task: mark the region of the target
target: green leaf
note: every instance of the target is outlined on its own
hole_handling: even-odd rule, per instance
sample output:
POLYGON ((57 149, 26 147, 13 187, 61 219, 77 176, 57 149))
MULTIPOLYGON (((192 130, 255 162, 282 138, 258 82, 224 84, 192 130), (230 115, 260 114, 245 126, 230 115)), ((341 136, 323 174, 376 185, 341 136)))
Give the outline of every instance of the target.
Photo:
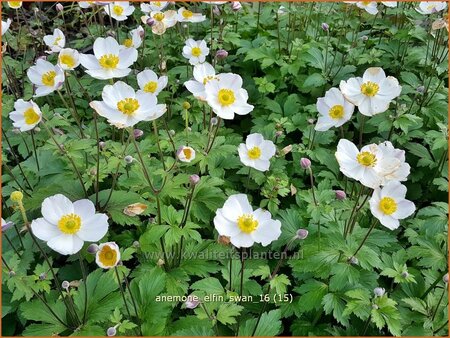
POLYGON ((236 322, 235 316, 236 317, 237 317, 243 309, 245 307, 232 303, 225 303, 220 305, 216 316, 218 321, 225 325, 230 324, 235 324, 236 322))

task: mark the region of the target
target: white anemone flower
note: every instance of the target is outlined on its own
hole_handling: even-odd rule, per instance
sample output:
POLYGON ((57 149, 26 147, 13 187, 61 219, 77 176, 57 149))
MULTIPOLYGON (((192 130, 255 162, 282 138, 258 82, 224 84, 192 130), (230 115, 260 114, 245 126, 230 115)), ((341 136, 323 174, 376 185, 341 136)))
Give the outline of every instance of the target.
POLYGON ((391 142, 386 141, 378 145, 378 147, 382 154, 380 163, 377 167, 378 174, 381 179, 381 185, 385 185, 391 181, 406 181, 410 173, 410 165, 405 162, 405 150, 395 149, 391 142))
POLYGON ((135 8, 134 6, 130 5, 128 1, 115 1, 117 2, 112 2, 105 6, 104 7, 104 11, 110 16, 114 19, 118 21, 124 21, 134 12, 135 8))
POLYGON ((184 162, 188 163, 194 160, 196 155, 196 154, 195 150, 191 147, 187 146, 183 146, 178 149, 177 154, 178 159, 182 162, 184 162))
POLYGON ((66 40, 64 34, 60 29, 56 28, 53 33, 54 34, 44 36, 43 40, 44 40, 45 44, 51 49, 46 53, 55 53, 61 51, 65 46, 66 40))
POLYGON ((205 85, 206 100, 208 104, 218 116, 224 119, 234 119, 234 114, 243 115, 249 114, 254 108, 254 106, 247 103, 248 98, 248 94, 246 90, 242 88, 243 81, 239 75, 231 73, 225 73, 217 75, 217 81, 208 81, 205 85))
POLYGON ((110 3, 109 1, 79 1, 78 3, 81 9, 82 8, 84 9, 89 8, 95 6, 104 6, 110 3))
POLYGON ((385 187, 375 189, 371 198, 369 201, 371 214, 379 220, 381 224, 391 230, 396 230, 399 226, 399 220, 407 218, 414 213, 415 209, 414 203, 405 199, 407 188, 399 182, 395 181, 391 181, 385 187))
POLYGON ((442 2, 438 1, 422 1, 424 2, 420 2, 419 7, 415 9, 418 13, 426 15, 436 13, 443 10, 447 7, 447 3, 446 1, 442 2))
POLYGON ((47 61, 41 59, 37 59, 36 65, 30 67, 27 72, 27 75, 30 80, 36 87, 36 89, 34 97, 38 97, 47 95, 53 92, 61 87, 64 82, 65 78, 64 71, 57 64, 56 66, 47 61))
POLYGON ((157 104, 157 100, 155 95, 141 91, 135 92, 133 88, 122 81, 118 81, 113 85, 107 85, 103 88, 102 95, 103 101, 94 101, 89 104, 100 116, 107 118, 109 123, 119 128, 130 127, 142 121, 151 121, 156 119, 163 115, 166 111, 166 104, 157 104))
POLYGON ((115 242, 106 242, 108 243, 103 243, 99 245, 98 251, 96 253, 96 262, 99 267, 105 269, 110 269, 116 267, 119 262, 120 262, 121 256, 120 252, 119 247, 115 242))
POLYGON ((137 60, 138 54, 137 50, 134 48, 125 48, 121 49, 117 41, 113 37, 97 38, 94 43, 93 47, 94 55, 88 54, 80 54, 80 63, 86 68, 88 74, 97 79, 103 80, 127 76, 131 71, 130 66, 137 60))
POLYGON ((141 6, 141 11, 147 14, 153 11, 162 11, 168 6, 169 2, 167 1, 150 1, 150 3, 141 3, 140 8, 141 6))
POLYGON ((31 100, 29 102, 19 99, 14 103, 14 107, 15 111, 13 111, 8 115, 13 122, 13 126, 17 128, 22 132, 26 131, 31 130, 37 125, 38 125, 42 118, 42 113, 38 105, 31 100))
POLYGON ((141 17, 141 21, 146 25, 149 18, 153 19, 154 23, 151 28, 153 33, 157 35, 161 35, 165 33, 167 29, 176 25, 177 21, 177 12, 173 10, 169 10, 164 12, 160 11, 152 11, 149 16, 147 15, 141 17))
POLYGON ((324 97, 318 98, 316 106, 319 113, 318 120, 314 130, 320 131, 324 131, 328 130, 332 127, 338 127, 342 126, 345 122, 349 121, 353 113, 354 109, 354 105, 346 100, 338 88, 332 88, 326 92, 324 97))
POLYGON ((357 147, 351 142, 345 139, 341 139, 338 144, 335 155, 340 167, 341 172, 346 176, 357 180, 367 187, 374 189, 381 185, 381 179, 377 171, 381 161, 382 153, 376 144, 372 144, 365 146, 359 151, 357 147))
POLYGON ((143 39, 145 32, 142 26, 139 25, 136 29, 134 29, 129 33, 130 37, 124 40, 121 47, 128 48, 133 48, 137 49, 138 48, 142 45, 143 39))
POLYGON ((266 246, 278 239, 281 234, 281 222, 277 220, 272 220, 270 212, 262 209, 258 209, 254 211, 245 194, 236 194, 229 197, 226 201, 223 207, 217 210, 214 220, 214 225, 220 236, 226 236, 230 238, 230 242, 237 248, 245 247, 245 248, 253 246, 255 242, 266 246))
POLYGON ((79 52, 73 49, 69 48, 65 48, 60 51, 58 57, 58 65, 64 70, 72 70, 79 66, 80 62, 80 56, 79 52))
POLYGON ((402 89, 397 79, 391 76, 386 77, 384 70, 378 67, 367 68, 362 77, 351 78, 346 81, 342 80, 340 84, 340 88, 345 98, 350 102, 357 106, 361 114, 368 116, 372 116, 386 111, 389 107, 389 105, 392 100, 400 95, 402 89))
POLYGON ((198 64, 194 66, 193 73, 194 80, 189 80, 184 83, 185 86, 194 96, 196 98, 203 101, 206 101, 206 97, 205 86, 207 82, 217 80, 215 70, 213 66, 207 62, 203 62, 205 63, 198 64))
POLYGON ((358 8, 363 9, 367 12, 372 15, 376 15, 378 12, 377 6, 377 2, 375 1, 344 1, 344 3, 356 5, 358 8))
POLYGON ((205 62, 206 57, 209 53, 210 50, 207 46, 206 41, 202 40, 196 41, 190 38, 191 39, 186 40, 185 45, 183 48, 182 56, 188 59, 190 64, 194 65, 205 62))
POLYGON ((381 1, 382 4, 387 7, 393 8, 397 7, 397 1, 381 1))
POLYGON ((8 18, 6 21, 2 21, 1 30, 1 34, 2 36, 8 31, 12 21, 8 18))
POLYGON ((245 165, 256 169, 263 172, 269 170, 270 164, 270 159, 274 156, 276 152, 276 148, 273 142, 268 140, 265 140, 262 135, 258 133, 254 133, 247 136, 245 145, 244 143, 239 145, 238 150, 239 155, 241 162, 245 165))
POLYGON ((184 7, 181 7, 178 11, 178 13, 177 18, 178 22, 188 22, 195 23, 202 22, 206 20, 206 16, 205 16, 200 13, 193 13, 192 11, 188 10, 184 7))
POLYGON ((106 214, 96 213, 94 204, 88 199, 79 200, 73 203, 61 193, 47 198, 43 201, 41 209, 42 218, 38 218, 31 223, 31 230, 36 237, 46 242, 49 247, 55 251, 63 255, 70 255, 79 252, 83 246, 84 241, 95 242, 101 239, 106 235, 108 228, 108 217, 106 214))
POLYGON ((8 1, 7 3, 10 8, 13 9, 18 9, 22 7, 22 1, 8 1))
POLYGON ((154 71, 147 69, 137 74, 137 81, 139 86, 142 91, 156 95, 157 95, 167 86, 168 82, 168 76, 163 76, 159 77, 154 71))

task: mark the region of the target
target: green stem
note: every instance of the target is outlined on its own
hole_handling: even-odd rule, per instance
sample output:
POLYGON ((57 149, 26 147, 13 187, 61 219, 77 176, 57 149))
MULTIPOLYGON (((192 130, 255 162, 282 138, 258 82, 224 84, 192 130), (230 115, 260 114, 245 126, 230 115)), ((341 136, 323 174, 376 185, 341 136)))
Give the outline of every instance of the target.
POLYGON ((87 323, 86 322, 87 308, 87 300, 88 296, 87 287, 87 275, 85 267, 83 262, 83 258, 81 254, 81 252, 78 253, 80 266, 82 273, 83 279, 84 285, 85 283, 84 292, 84 303, 83 320, 83 324, 87 323))
POLYGON ((375 220, 370 227, 364 238, 359 246, 353 255, 353 256, 357 256, 356 255, 362 247, 372 231, 376 225, 378 221, 376 218, 375 220))

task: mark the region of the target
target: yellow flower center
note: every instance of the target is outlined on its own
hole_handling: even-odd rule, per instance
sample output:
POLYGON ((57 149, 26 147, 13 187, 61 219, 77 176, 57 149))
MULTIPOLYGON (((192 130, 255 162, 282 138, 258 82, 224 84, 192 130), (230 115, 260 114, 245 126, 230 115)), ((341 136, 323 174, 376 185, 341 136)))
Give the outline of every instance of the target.
POLYGON ((140 106, 138 100, 137 100, 133 98, 127 98, 123 100, 122 100, 117 103, 117 107, 119 111, 121 111, 123 114, 131 116, 132 115, 138 110, 140 106))
POLYGON ((147 83, 144 87, 144 91, 146 92, 155 93, 156 90, 158 86, 157 82, 153 81, 151 81, 147 83))
POLYGON ((379 207, 380 209, 384 214, 389 215, 393 214, 397 209, 397 204, 395 200, 393 198, 389 197, 384 197, 380 200, 379 207))
POLYGON ((371 2, 372 1, 362 1, 362 3, 364 6, 368 6, 371 2))
POLYGON ((248 157, 253 160, 256 160, 260 158, 261 154, 261 150, 260 148, 255 146, 249 150, 248 151, 248 157))
POLYGON ((360 153, 357 156, 357 161, 362 165, 368 167, 374 167, 377 161, 376 156, 372 153, 365 151, 360 153))
POLYGON ((116 55, 110 54, 105 55, 101 56, 99 63, 103 68, 108 69, 116 69, 119 62, 119 57, 116 55))
POLYGON ((241 216, 240 216, 237 221, 238 226, 242 232, 249 234, 256 230, 258 226, 258 221, 254 219, 252 215, 245 214, 241 216))
POLYGON ((162 21, 165 17, 164 13, 157 13, 155 14, 154 14, 153 18, 158 21, 162 21))
POLYGON ((123 45, 128 48, 129 48, 133 46, 133 42, 132 39, 128 38, 129 39, 124 40, 123 45))
POLYGON ((9 7, 12 8, 19 8, 21 6, 22 2, 20 1, 12 1, 8 2, 9 7))
POLYGON ((73 68, 75 65, 75 60, 71 55, 65 54, 60 54, 59 61, 60 59, 60 63, 64 64, 65 66, 69 68, 73 68))
POLYGON ((200 48, 198 47, 193 47, 191 51, 192 55, 196 57, 200 56, 202 52, 200 48))
POLYGON ((190 160, 192 156, 192 150, 189 148, 184 148, 183 151, 184 155, 187 160, 190 160))
POLYGON ((62 37, 58 37, 56 38, 55 39, 55 40, 53 44, 54 46, 58 46, 59 43, 62 39, 62 37))
POLYGON ((65 234, 75 234, 80 230, 81 224, 81 219, 78 215, 71 213, 73 214, 68 214, 63 216, 58 222, 58 228, 65 234))
POLYGON ((215 76, 213 76, 209 75, 209 76, 204 77, 203 81, 203 85, 206 85, 207 82, 215 78, 215 76))
POLYGON ((114 5, 113 7, 113 11, 115 15, 120 16, 122 15, 124 9, 122 9, 124 8, 118 5, 114 5))
POLYGON ((155 6, 160 7, 161 7, 161 2, 159 1, 155 1, 157 2, 153 2, 155 6))
POLYGON ((379 89, 379 85, 376 83, 369 81, 367 81, 367 82, 361 85, 361 92, 365 95, 371 97, 375 96, 378 93, 379 89))
POLYGON ((228 106, 234 103, 235 101, 235 96, 233 91, 229 89, 220 89, 218 93, 218 97, 219 103, 223 106, 228 106))
POLYGON ((98 255, 99 260, 104 266, 109 267, 113 267, 116 265, 117 261, 117 254, 116 250, 112 249, 109 245, 104 245, 98 255))
POLYGON ((53 87, 55 83, 56 72, 54 71, 50 71, 42 75, 42 79, 41 79, 43 84, 47 86, 53 87))
POLYGON ((189 10, 186 10, 182 12, 182 16, 187 19, 191 18, 193 16, 193 12, 189 10))
POLYGON ((342 119, 344 115, 344 107, 341 105, 334 105, 329 111, 329 116, 334 119, 342 119))
POLYGON ((24 113, 24 119, 26 124, 31 125, 36 124, 40 119, 39 113, 38 115, 33 108, 28 108, 24 113))

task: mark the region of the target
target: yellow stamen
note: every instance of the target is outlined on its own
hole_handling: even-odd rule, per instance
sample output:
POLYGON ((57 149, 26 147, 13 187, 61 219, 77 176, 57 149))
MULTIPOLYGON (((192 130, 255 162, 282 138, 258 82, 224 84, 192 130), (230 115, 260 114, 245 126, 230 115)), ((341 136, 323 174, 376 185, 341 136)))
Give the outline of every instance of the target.
POLYGON ((20 8, 22 4, 22 2, 20 1, 12 1, 8 2, 9 7, 15 9, 20 8))
POLYGON ((248 157, 252 160, 256 160, 260 158, 261 154, 261 150, 260 148, 255 146, 249 150, 248 151, 248 157))
POLYGON ((365 151, 363 152, 362 152, 357 155, 357 161, 362 165, 368 167, 374 167, 377 161, 376 156, 372 153, 365 151))
POLYGON ((245 214, 241 216, 240 216, 237 221, 238 226, 242 232, 249 234, 256 230, 258 226, 258 221, 254 219, 252 215, 245 214))
POLYGON ((158 21, 162 21, 165 17, 164 13, 157 13, 155 14, 154 14, 153 18, 158 21))
POLYGON ((341 105, 334 105, 329 111, 329 116, 334 119, 342 119, 344 115, 344 107, 341 105))
POLYGON ((184 155, 187 160, 190 160, 192 156, 192 150, 189 148, 184 148, 183 151, 184 155))
POLYGON ((233 91, 229 89, 220 89, 218 93, 218 97, 219 103, 223 106, 228 106, 234 103, 235 101, 235 96, 233 91))
POLYGON ((193 47, 191 51, 192 55, 196 57, 200 56, 202 52, 200 48, 198 47, 193 47))
POLYGON ((101 250, 98 254, 98 258, 101 263, 106 267, 112 267, 116 266, 117 262, 117 254, 116 250, 115 250, 108 245, 104 245, 101 250))
POLYGON ((75 234, 80 230, 81 226, 81 219, 78 215, 71 213, 73 214, 68 214, 63 216, 58 222, 58 228, 65 234, 75 234))
POLYGON ((124 9, 122 9, 124 8, 118 5, 114 5, 113 7, 113 11, 115 15, 120 16, 122 15, 124 9))
POLYGON ((131 116, 138 110, 140 106, 138 100, 137 100, 133 98, 127 98, 123 100, 122 100, 117 103, 117 109, 123 113, 123 114, 131 116))
POLYGON ((193 12, 189 10, 185 10, 182 12, 182 16, 186 19, 188 19, 192 17, 193 16, 193 12))
POLYGON ((369 81, 367 81, 367 82, 361 85, 361 92, 365 95, 371 97, 375 96, 378 93, 379 89, 379 85, 376 83, 369 81))
POLYGON ((102 56, 101 56, 99 60, 99 63, 103 68, 108 69, 116 69, 119 62, 119 57, 116 55, 111 54, 107 54, 102 56))
POLYGON ((144 91, 146 92, 155 93, 156 90, 158 86, 157 82, 153 81, 151 81, 147 83, 144 87, 144 91))
POLYGON ((379 206, 380 210, 386 215, 390 215, 394 213, 397 209, 397 205, 396 201, 392 198, 388 197, 383 197, 380 201, 379 206))
POLYGON ((33 108, 28 108, 24 113, 24 119, 26 124, 31 125, 36 124, 40 119, 40 117, 33 108))
POLYGON ((128 48, 132 47, 133 46, 133 42, 132 39, 129 38, 129 39, 124 40, 123 45, 128 48))
POLYGON ((73 68, 74 67, 76 62, 75 62, 74 58, 70 55, 66 54, 60 54, 59 58, 60 62, 61 63, 65 65, 65 66, 69 68, 73 68))
POLYGON ((215 78, 215 76, 213 76, 209 75, 209 76, 204 77, 203 81, 203 85, 206 85, 207 82, 215 78))
POLYGON ((56 73, 55 71, 50 71, 42 75, 42 79, 41 80, 44 85, 52 87, 55 85, 55 81, 56 73))

